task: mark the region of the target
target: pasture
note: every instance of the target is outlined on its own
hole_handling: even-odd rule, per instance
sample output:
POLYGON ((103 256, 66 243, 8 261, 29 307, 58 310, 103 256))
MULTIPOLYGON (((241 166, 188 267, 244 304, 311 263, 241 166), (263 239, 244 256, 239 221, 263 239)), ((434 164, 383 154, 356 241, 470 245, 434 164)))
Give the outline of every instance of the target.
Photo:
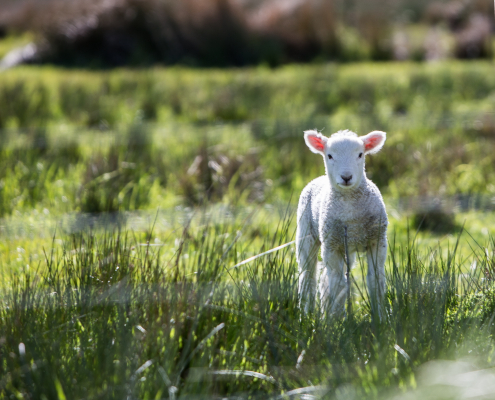
POLYGON ((141 70, 85 71, 44 67, 23 67, 1 73, 0 90, 0 398, 93 399, 101 398, 156 399, 258 399, 466 398, 475 384, 481 396, 494 397, 493 379, 495 310, 495 202, 495 79, 491 62, 453 62, 428 64, 400 63, 294 65, 272 70, 264 67, 223 70, 198 70, 174 67, 141 70), (302 130, 317 129, 328 135, 345 127, 362 135, 377 129, 387 131, 387 140, 380 154, 366 159, 368 175, 382 191, 390 218, 387 268, 387 318, 381 322, 371 312, 363 277, 361 257, 352 271, 353 314, 342 320, 322 319, 319 311, 306 316, 298 309, 297 274, 294 245, 234 268, 241 261, 295 239, 295 209, 300 191, 310 180, 324 173, 322 160, 305 147, 302 130))

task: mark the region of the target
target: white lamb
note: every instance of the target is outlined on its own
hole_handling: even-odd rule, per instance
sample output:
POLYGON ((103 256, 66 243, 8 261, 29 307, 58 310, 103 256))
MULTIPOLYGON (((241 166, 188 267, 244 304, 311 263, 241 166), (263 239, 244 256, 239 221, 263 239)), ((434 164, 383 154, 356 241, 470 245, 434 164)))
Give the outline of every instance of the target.
POLYGON ((304 138, 310 150, 323 156, 325 165, 326 175, 315 179, 304 188, 300 197, 297 214, 296 252, 299 269, 299 294, 302 308, 307 312, 313 308, 318 284, 320 299, 325 310, 331 314, 340 314, 344 313, 346 294, 346 280, 344 272, 345 258, 344 231, 347 226, 349 261, 351 266, 354 261, 357 251, 366 251, 368 268, 367 281, 372 308, 381 314, 382 301, 386 288, 384 267, 387 251, 387 242, 386 233, 388 221, 384 203, 380 191, 366 176, 364 159, 366 154, 376 153, 382 148, 387 134, 378 130, 361 137, 348 130, 337 132, 328 138, 315 131, 305 131, 304 138), (321 245, 322 263, 318 263, 318 252, 321 245))

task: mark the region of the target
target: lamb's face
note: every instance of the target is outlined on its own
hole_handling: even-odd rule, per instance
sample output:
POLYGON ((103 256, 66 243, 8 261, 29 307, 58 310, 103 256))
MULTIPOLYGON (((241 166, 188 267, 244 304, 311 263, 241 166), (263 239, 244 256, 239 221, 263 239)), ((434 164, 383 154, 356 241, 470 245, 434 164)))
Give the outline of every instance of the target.
POLYGON ((327 176, 329 177, 332 185, 343 189, 350 189, 359 185, 363 176, 364 166, 364 143, 356 137, 339 136, 335 138, 330 138, 327 142, 324 151, 324 159, 327 176))
POLYGON ((378 152, 384 144, 386 137, 386 133, 379 131, 375 131, 359 138, 355 133, 348 131, 340 131, 328 138, 315 131, 305 131, 305 142, 311 150, 316 153, 321 154, 324 158, 326 172, 333 187, 343 190, 349 190, 360 185, 362 179, 364 174, 364 158, 366 154, 370 154, 378 152))

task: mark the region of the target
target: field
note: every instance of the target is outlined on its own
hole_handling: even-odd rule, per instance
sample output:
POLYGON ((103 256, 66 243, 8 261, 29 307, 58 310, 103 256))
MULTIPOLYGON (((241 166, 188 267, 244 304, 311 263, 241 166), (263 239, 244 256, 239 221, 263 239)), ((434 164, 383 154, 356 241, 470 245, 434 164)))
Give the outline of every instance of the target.
POLYGON ((175 399, 257 399, 468 398, 476 386, 479 398, 494 398, 495 256, 495 78, 491 62, 451 62, 447 63, 380 63, 292 65, 277 69, 264 68, 196 70, 176 67, 139 70, 85 71, 44 67, 23 67, 1 73, 0 90, 0 398, 81 399, 112 398, 175 399), (304 185, 324 172, 321 159, 305 147, 301 132, 315 127, 328 135, 346 127, 362 135, 377 129, 388 132, 384 150, 367 158, 367 174, 383 192, 390 220, 387 271, 387 316, 382 321, 372 314, 363 280, 363 257, 353 269, 353 312, 341 321, 322 317, 319 311, 306 316, 298 309, 297 266, 293 245, 234 268, 242 260, 294 240, 296 202, 304 185))

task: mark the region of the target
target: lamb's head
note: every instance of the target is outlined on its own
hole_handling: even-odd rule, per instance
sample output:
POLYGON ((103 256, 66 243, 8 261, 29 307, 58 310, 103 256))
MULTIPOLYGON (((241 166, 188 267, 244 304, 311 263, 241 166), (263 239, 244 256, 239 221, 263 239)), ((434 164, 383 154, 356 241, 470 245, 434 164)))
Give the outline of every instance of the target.
POLYGON ((386 138, 386 132, 374 131, 364 136, 359 137, 353 132, 347 130, 338 132, 328 137, 326 137, 314 130, 305 131, 304 137, 307 145, 314 153, 321 154, 324 158, 326 173, 330 180, 331 185, 340 190, 348 190, 359 186, 364 174, 364 158, 366 154, 372 154, 378 152, 382 147, 386 138))

